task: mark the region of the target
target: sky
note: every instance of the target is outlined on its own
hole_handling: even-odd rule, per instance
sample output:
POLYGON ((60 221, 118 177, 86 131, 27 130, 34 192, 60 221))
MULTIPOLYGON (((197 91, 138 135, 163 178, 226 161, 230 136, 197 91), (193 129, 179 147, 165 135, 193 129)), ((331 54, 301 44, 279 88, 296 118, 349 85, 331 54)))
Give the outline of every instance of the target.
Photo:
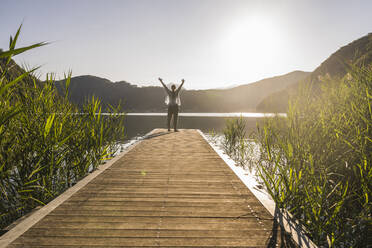
POLYGON ((46 73, 53 73, 57 79, 63 78, 64 74, 71 70, 73 76, 90 75, 106 78, 112 81, 126 81, 140 86, 159 85, 158 77, 163 78, 165 82, 180 82, 184 77, 186 89, 198 89, 221 88, 250 83, 269 77, 285 74, 295 70, 312 71, 339 48, 367 34, 372 32, 372 1, 368 0, 241 0, 63 0, 0 0, 0 48, 6 50, 9 45, 9 37, 14 34, 21 23, 23 24, 17 47, 24 46, 43 41, 51 44, 14 57, 17 62, 28 67, 41 66, 39 73, 43 79, 46 73))

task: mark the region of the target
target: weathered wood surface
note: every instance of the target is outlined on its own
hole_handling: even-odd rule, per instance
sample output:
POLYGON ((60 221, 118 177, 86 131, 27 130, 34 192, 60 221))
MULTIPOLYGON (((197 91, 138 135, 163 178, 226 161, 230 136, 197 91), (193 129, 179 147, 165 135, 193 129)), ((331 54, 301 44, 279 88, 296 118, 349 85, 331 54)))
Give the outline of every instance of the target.
POLYGON ((9 247, 208 247, 271 247, 276 241, 277 235, 272 239, 273 218, 262 205, 201 136, 196 130, 183 130, 175 133, 157 129, 157 134, 143 141, 105 171, 76 193, 13 242, 9 247))

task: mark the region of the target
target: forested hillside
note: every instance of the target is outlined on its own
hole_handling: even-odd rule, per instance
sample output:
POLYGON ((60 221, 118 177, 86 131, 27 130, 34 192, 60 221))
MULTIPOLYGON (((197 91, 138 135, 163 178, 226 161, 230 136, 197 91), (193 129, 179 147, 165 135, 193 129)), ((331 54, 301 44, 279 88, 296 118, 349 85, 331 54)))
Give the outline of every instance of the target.
MULTIPOLYGON (((301 71, 296 71, 280 76, 264 79, 257 82, 228 89, 194 90, 182 90, 182 111, 187 112, 246 112, 255 111, 256 105, 268 95, 281 90, 305 78, 310 73, 301 71)), ((75 77, 71 79, 70 90, 70 99, 80 106, 93 95, 97 96, 102 102, 104 106, 115 105, 121 101, 123 111, 134 112, 165 112, 165 107, 164 100, 165 92, 162 87, 138 87, 125 81, 116 82, 112 82, 106 79, 88 75, 75 77)), ((55 84, 61 93, 63 89, 63 80, 55 84)), ((187 87, 187 80, 184 86, 187 87)))

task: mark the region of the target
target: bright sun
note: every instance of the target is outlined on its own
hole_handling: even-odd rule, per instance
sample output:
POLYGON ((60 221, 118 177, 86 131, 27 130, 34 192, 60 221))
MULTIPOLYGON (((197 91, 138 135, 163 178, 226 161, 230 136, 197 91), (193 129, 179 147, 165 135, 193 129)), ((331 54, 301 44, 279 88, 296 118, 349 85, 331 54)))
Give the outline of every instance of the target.
POLYGON ((278 52, 282 47, 278 30, 270 20, 259 16, 252 16, 248 18, 238 20, 230 26, 225 34, 225 36, 222 40, 222 51, 226 60, 230 61, 230 65, 235 67, 244 64, 250 66, 261 63, 265 63, 277 56, 278 52))

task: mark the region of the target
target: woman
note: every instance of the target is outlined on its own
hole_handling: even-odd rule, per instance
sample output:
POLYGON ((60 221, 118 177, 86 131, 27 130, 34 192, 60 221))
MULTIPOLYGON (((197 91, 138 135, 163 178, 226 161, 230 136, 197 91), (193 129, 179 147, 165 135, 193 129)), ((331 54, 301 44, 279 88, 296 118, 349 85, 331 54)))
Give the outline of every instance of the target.
POLYGON ((165 102, 168 106, 168 110, 167 123, 168 131, 170 131, 170 124, 172 116, 173 116, 174 131, 177 132, 177 123, 179 107, 181 103, 179 96, 180 89, 181 89, 183 85, 185 80, 183 78, 181 84, 176 90, 176 86, 172 83, 171 90, 166 86, 161 78, 159 78, 159 80, 165 89, 167 94, 167 96, 165 102))

